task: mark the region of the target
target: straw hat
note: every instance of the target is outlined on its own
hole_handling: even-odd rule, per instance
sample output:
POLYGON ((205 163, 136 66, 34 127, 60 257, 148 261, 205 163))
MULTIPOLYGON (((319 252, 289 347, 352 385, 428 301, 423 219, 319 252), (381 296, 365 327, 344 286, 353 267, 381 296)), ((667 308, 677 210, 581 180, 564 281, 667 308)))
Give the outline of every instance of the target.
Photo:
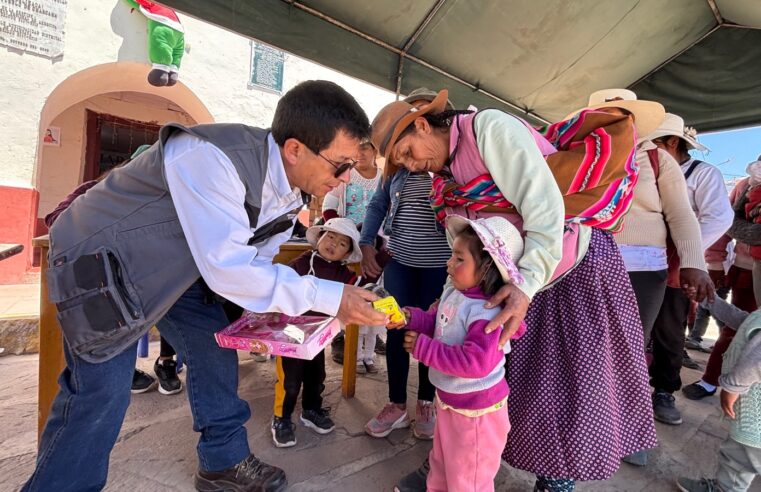
POLYGON ((321 225, 313 226, 308 229, 306 233, 306 239, 313 248, 316 248, 323 231, 329 231, 348 236, 352 242, 352 250, 348 257, 343 260, 346 263, 356 263, 362 261, 362 254, 359 243, 360 235, 353 221, 347 218, 333 218, 321 225))
POLYGON ((590 95, 587 107, 578 110, 566 116, 564 120, 570 119, 584 109, 597 109, 609 107, 619 108, 628 111, 634 115, 634 121, 638 136, 647 135, 656 130, 663 120, 665 115, 665 109, 661 104, 653 101, 639 100, 634 92, 626 89, 605 89, 594 92, 590 95))
POLYGON ((429 104, 416 108, 406 101, 398 101, 390 103, 381 110, 372 122, 371 138, 374 145, 381 155, 386 159, 401 133, 417 118, 429 113, 433 114, 442 112, 446 109, 448 100, 448 90, 441 90, 429 104))
POLYGON ((646 140, 653 140, 665 136, 675 136, 684 140, 689 148, 698 150, 702 152, 709 152, 708 148, 697 141, 697 132, 694 128, 685 126, 683 118, 674 114, 666 113, 663 121, 657 129, 652 133, 646 136, 646 140))
POLYGON ((524 243, 521 234, 513 224, 503 217, 495 216, 472 220, 459 216, 453 215, 447 217, 446 227, 448 240, 451 246, 456 236, 470 225, 482 242, 484 250, 488 252, 494 261, 501 275, 504 282, 510 282, 516 284, 522 284, 524 280, 515 263, 521 258, 524 248, 524 243))

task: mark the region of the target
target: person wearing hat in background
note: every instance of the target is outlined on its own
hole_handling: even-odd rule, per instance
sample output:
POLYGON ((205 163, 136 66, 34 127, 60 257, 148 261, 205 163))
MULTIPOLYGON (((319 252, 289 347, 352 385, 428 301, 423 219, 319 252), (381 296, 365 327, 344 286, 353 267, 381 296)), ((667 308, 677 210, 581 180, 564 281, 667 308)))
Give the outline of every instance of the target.
MULTIPOLYGON (((392 175, 384 175, 367 209, 360 242, 363 254, 362 269, 365 276, 378 276, 384 272, 384 286, 401 305, 427 308, 435 301, 446 278, 446 262, 451 255, 443 227, 437 222, 429 203, 432 180, 428 172, 411 172, 404 170, 392 175), (383 269, 379 264, 375 239, 382 226, 383 234, 389 237, 388 248, 392 256, 383 269)), ((386 355, 388 375, 389 401, 365 427, 365 432, 374 437, 386 437, 393 429, 409 427, 410 423, 407 410, 407 383, 410 361, 409 355, 403 348, 404 332, 390 330, 387 334, 386 355)), ((420 439, 432 439, 435 425, 435 414, 433 404, 435 390, 428 377, 428 367, 418 362, 418 386, 413 435, 420 439)), ((436 97, 435 92, 422 88, 414 91, 403 101, 410 107, 423 107, 436 97)), ((441 104, 453 108, 452 103, 446 100, 441 104)))
MULTIPOLYGON (((322 407, 325 373, 324 349, 311 360, 276 356, 277 381, 275 386, 274 413, 271 428, 272 439, 276 447, 288 447, 296 445, 295 427, 291 419, 299 394, 302 393, 302 412, 299 418, 302 424, 320 434, 331 433, 335 426, 328 409, 322 407)), ((348 218, 332 218, 322 225, 310 227, 307 231, 306 237, 313 250, 305 252, 288 264, 300 275, 310 275, 320 279, 351 285, 359 285, 367 283, 369 279, 358 278, 346 264, 360 262, 362 255, 359 245, 359 234, 354 223, 348 218)), ((306 315, 317 314, 309 311, 306 315)))
MULTIPOLYGON (((727 193, 722 174, 716 167, 706 162, 695 159, 689 154, 689 149, 707 152, 708 148, 697 142, 697 131, 685 126, 682 118, 668 112, 663 122, 656 131, 644 138, 665 151, 678 163, 685 180, 689 204, 698 221, 701 252, 704 259, 707 251, 731 226, 734 214, 727 193)), ((668 395, 681 388, 680 369, 682 365, 697 370, 700 366, 688 356, 685 350, 684 334, 691 303, 674 273, 667 281, 663 304, 654 324, 653 332, 660 334, 653 342, 653 361, 650 369, 652 386, 665 404, 665 412, 656 412, 656 417, 665 423, 678 424, 681 420, 677 407, 669 408, 672 400, 668 395)), ((723 265, 720 270, 709 271, 712 289, 723 288, 724 276, 723 265)), ((673 258, 670 271, 675 272, 680 262, 673 258)), ((708 391, 716 388, 704 387, 708 391)), ((691 385, 692 390, 698 389, 691 385)))
MULTIPOLYGON (((484 326, 500 312, 498 307, 485 308, 484 301, 494 294, 507 282, 521 284, 524 280, 515 264, 523 253, 523 240, 519 231, 505 218, 499 217, 472 220, 453 215, 447 219, 447 235, 453 251, 447 265, 450 282, 445 286, 439 302, 427 310, 416 308, 404 308, 406 326, 405 347, 415 358, 428 365, 431 379, 436 388, 437 421, 426 486, 429 491, 489 492, 494 490, 494 479, 500 467, 501 457, 510 427, 507 406, 509 389, 505 377, 504 353, 509 352, 509 342, 500 350, 500 330, 486 334, 484 326)), ((519 338, 525 330, 524 323, 514 337, 519 338)))
MULTIPOLYGON (((431 172, 446 182, 434 189, 433 205, 443 212, 475 219, 497 214, 509 219, 524 235, 524 252, 516 264, 524 283, 509 282, 487 301, 485 308, 505 305, 484 328, 488 333, 504 325, 500 343, 505 343, 526 318, 527 333, 514 344, 507 366, 512 426, 503 457, 511 466, 537 474, 536 491, 572 491, 576 480, 604 480, 616 473, 623 455, 657 444, 647 386, 641 327, 634 298, 620 255, 609 231, 565 221, 579 195, 561 195, 558 178, 550 165, 565 161, 573 178, 586 160, 585 148, 598 149, 591 141, 603 141, 604 155, 614 159, 596 161, 604 170, 631 168, 637 124, 656 128, 664 111, 658 103, 651 103, 651 110, 642 113, 642 124, 629 113, 582 110, 569 122, 560 122, 552 130, 558 132, 572 128, 579 134, 564 134, 571 142, 577 135, 585 143, 556 148, 520 119, 493 108, 476 113, 445 110, 446 91, 441 91, 432 103, 417 110, 401 101, 385 106, 372 122, 372 139, 386 159, 386 175, 407 170, 431 172), (564 229, 572 230, 568 259, 564 254, 564 229), (560 263, 568 268, 548 287, 560 263)), ((399 491, 419 490, 427 471, 425 465, 396 484, 399 491)))
MULTIPOLYGON (((142 370, 134 368, 131 390, 132 394, 139 394, 147 392, 155 388, 158 380, 159 393, 166 395, 173 395, 182 391, 182 383, 177 374, 176 352, 169 342, 161 335, 160 340, 160 354, 154 365, 154 369, 157 379, 142 370)), ((104 179, 115 168, 125 165, 148 149, 150 145, 145 144, 140 146, 131 154, 130 158, 103 173, 95 179, 83 183, 74 190, 49 213, 44 219, 46 225, 49 229, 61 213, 68 208, 75 199, 104 179)))
MULTIPOLYGON (((749 222, 754 224, 761 225, 761 155, 759 159, 749 164, 746 169, 749 175, 748 182, 748 187, 744 194, 744 203, 745 219, 749 222)), ((761 244, 753 244, 750 249, 750 253, 754 260, 753 269, 753 286, 755 298, 757 304, 761 303, 761 244)), ((759 242, 758 236, 755 242, 759 242)))
MULTIPOLYGON (((343 183, 325 196, 322 205, 322 216, 325 221, 338 217, 345 217, 351 220, 361 230, 369 203, 376 190, 381 179, 381 174, 376 161, 377 152, 370 140, 366 139, 361 143, 357 161, 357 166, 351 170, 348 183, 343 183)), ((357 369, 359 373, 369 372, 373 373, 377 371, 374 364, 374 353, 385 354, 385 342, 380 338, 380 334, 386 331, 384 327, 361 326, 359 332, 357 362, 357 369)), ((343 364, 344 336, 342 331, 331 343, 331 358, 338 363, 343 364)))

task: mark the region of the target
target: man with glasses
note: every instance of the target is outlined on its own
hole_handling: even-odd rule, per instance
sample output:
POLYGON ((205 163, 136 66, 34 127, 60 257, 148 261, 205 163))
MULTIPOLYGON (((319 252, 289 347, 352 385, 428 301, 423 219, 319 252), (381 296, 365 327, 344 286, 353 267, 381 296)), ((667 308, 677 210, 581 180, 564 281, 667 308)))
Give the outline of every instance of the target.
POLYGON ((281 244, 289 238, 297 214, 311 195, 320 197, 347 180, 362 139, 369 135, 369 121, 357 102, 339 86, 327 81, 308 81, 293 88, 279 101, 270 131, 237 124, 198 125, 189 129, 173 123, 161 128, 158 143, 76 199, 50 229, 50 299, 56 303, 65 340, 66 368, 40 443, 36 469, 23 490, 100 490, 106 485, 109 454, 117 438, 129 401, 137 341, 154 323, 187 362, 190 371, 186 382, 195 430, 199 432, 199 468, 195 480, 197 490, 282 490, 286 485, 285 472, 258 459, 250 452, 244 423, 250 418, 249 404, 238 398, 237 352, 217 347, 213 334, 229 322, 214 293, 252 311, 297 314, 312 310, 336 316, 344 322, 372 325, 385 324, 385 317, 367 304, 376 297, 364 289, 297 274, 288 267, 271 263, 281 244))

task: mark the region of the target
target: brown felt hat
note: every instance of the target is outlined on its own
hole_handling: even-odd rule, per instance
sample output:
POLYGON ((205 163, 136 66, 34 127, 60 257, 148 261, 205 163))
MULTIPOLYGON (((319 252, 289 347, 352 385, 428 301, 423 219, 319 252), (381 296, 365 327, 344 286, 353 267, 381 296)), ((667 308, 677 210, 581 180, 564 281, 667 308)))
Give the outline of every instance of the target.
POLYGON ((372 123, 371 140, 378 151, 387 161, 391 150, 403 131, 412 124, 415 119, 429 113, 433 114, 442 112, 447 108, 448 96, 448 91, 445 89, 438 92, 437 96, 428 104, 417 109, 409 103, 404 101, 392 102, 379 111, 372 123))

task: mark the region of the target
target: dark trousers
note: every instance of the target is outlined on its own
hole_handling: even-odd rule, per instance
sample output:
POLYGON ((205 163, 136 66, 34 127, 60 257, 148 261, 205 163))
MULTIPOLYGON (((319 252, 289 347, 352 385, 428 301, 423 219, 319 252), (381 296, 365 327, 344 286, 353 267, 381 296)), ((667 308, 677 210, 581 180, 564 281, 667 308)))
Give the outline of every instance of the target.
POLYGON ((173 357, 176 355, 176 351, 168 341, 162 336, 160 339, 160 357, 173 357))
POLYGON ((302 400, 302 408, 306 410, 319 410, 322 406, 323 399, 322 394, 325 388, 324 383, 326 376, 324 350, 311 360, 283 357, 277 356, 276 361, 277 380, 275 389, 274 416, 290 419, 295 407, 300 392, 303 385, 302 400))
MULTIPOLYGON (((732 266, 729 271, 726 280, 731 290, 732 294, 731 302, 735 306, 747 312, 751 312, 757 309, 753 289, 752 271, 732 266)), ((707 383, 718 387, 718 381, 721 371, 724 353, 729 346, 736 332, 736 331, 723 325, 720 330, 720 334, 709 357, 704 374, 702 379, 707 383)))
POLYGON ((635 295, 644 332, 644 338, 645 348, 649 345, 653 327, 664 300, 666 286, 667 270, 656 271, 628 272, 629 276, 635 295))
POLYGON ((657 390, 673 393, 681 388, 681 381, 680 374, 683 358, 685 325, 690 304, 689 300, 681 288, 667 287, 662 305, 654 324, 652 333, 653 359, 649 369, 651 386, 657 390))
MULTIPOLYGON (((446 278, 446 267, 434 268, 420 268, 410 267, 402 264, 392 258, 384 269, 384 286, 395 298, 400 306, 418 307, 426 310, 441 294, 446 278)), ((389 400, 397 404, 406 404, 407 396, 407 382, 409 370, 410 356, 403 348, 403 342, 405 330, 387 330, 386 355, 388 372, 389 400)), ((418 400, 433 401, 435 390, 428 377, 428 367, 418 362, 418 400)))

